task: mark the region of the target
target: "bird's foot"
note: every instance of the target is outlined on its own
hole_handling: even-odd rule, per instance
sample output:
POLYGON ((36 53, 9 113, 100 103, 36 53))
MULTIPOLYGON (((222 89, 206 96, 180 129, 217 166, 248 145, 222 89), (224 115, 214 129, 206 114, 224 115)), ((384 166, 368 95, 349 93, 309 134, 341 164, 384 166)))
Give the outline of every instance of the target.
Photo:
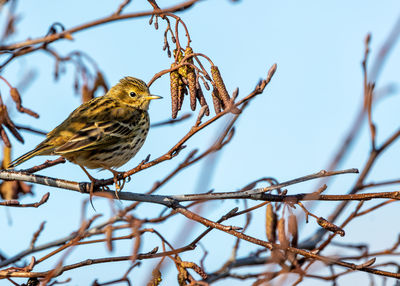
POLYGON ((89 198, 90 203, 93 209, 96 211, 96 210, 93 204, 92 197, 93 199, 94 188, 98 180, 91 176, 88 172, 83 166, 79 165, 81 168, 85 173, 91 182, 90 184, 89 193, 90 197, 89 198))
POLYGON ((90 188, 89 193, 90 193, 89 198, 90 203, 94 211, 96 211, 95 207, 94 206, 92 198, 93 198, 93 194, 94 186, 96 181, 95 180, 93 181, 91 180, 90 188))
POLYGON ((94 188, 98 180, 90 176, 88 176, 90 181, 91 181, 89 189, 89 200, 91 205, 94 210, 95 212, 96 210, 94 206, 92 198, 93 198, 94 188))
POLYGON ((122 190, 126 182, 127 178, 128 178, 128 182, 130 179, 130 177, 124 178, 123 176, 125 172, 120 172, 110 169, 108 169, 109 171, 113 173, 113 179, 115 186, 115 194, 117 199, 120 200, 119 195, 118 197, 118 192, 122 190))

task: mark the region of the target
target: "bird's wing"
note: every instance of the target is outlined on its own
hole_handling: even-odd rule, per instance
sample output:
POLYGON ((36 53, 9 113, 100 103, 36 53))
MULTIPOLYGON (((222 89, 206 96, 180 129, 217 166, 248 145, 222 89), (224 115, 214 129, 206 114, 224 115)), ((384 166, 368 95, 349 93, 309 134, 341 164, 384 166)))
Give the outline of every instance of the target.
POLYGON ((137 126, 143 111, 138 110, 130 111, 129 117, 123 112, 112 112, 114 116, 110 115, 109 118, 101 118, 101 120, 94 120, 88 123, 66 142, 54 150, 54 154, 64 155, 73 152, 87 150, 85 151, 91 150, 105 146, 115 144, 130 136, 139 127, 137 126), (118 116, 119 114, 123 116, 118 116))

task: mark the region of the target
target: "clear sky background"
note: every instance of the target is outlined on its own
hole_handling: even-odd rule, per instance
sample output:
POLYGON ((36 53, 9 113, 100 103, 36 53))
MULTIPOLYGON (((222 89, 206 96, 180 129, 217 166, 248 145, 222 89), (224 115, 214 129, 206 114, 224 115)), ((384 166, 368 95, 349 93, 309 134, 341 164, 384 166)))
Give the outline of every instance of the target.
MULTIPOLYGON (((239 97, 244 97, 252 90, 260 78, 265 78, 269 67, 276 62, 278 66, 277 72, 263 94, 254 99, 237 123, 234 139, 220 154, 208 186, 200 191, 233 191, 260 177, 270 176, 282 181, 309 174, 324 169, 346 134, 358 111, 362 100, 362 78, 361 61, 363 57, 365 35, 372 33, 371 63, 400 15, 400 1, 257 1, 243 0, 236 3, 228 1, 203 1, 179 15, 189 27, 193 49, 208 55, 220 69, 229 91, 240 88, 239 97)), ((91 55, 105 74, 108 85, 113 85, 122 77, 129 75, 148 81, 158 71, 169 67, 171 60, 162 50, 164 25, 161 20, 159 31, 148 25, 147 17, 112 23, 75 34, 74 41, 59 41, 50 45, 62 54, 75 50, 82 50, 91 55)), ((80 225, 81 205, 86 196, 72 192, 41 186, 34 186, 35 197, 26 197, 23 202, 33 201, 49 191, 51 195, 49 202, 38 209, 0 208, 0 245, 9 257, 28 246, 32 235, 43 220, 47 221, 46 228, 38 243, 62 237, 75 230, 80 225)), ((39 113, 41 118, 34 120, 25 115, 13 113, 16 122, 49 131, 62 121, 80 102, 80 96, 72 94, 73 67, 69 65, 66 73, 54 82, 54 59, 41 51, 14 62, 1 74, 14 84, 30 69, 37 78, 22 92, 24 105, 39 113)), ((120 2, 108 1, 19 1, 17 11, 21 16, 13 42, 44 35, 52 23, 59 22, 68 28, 108 15, 116 9, 120 2)), ((345 237, 336 240, 351 243, 368 242, 373 250, 394 244, 400 229, 397 219, 398 204, 392 205, 351 223, 345 237)), ((146 192, 156 180, 161 179, 182 160, 195 147, 206 149, 225 122, 221 121, 208 131, 203 131, 188 142, 188 147, 179 157, 133 176, 125 191, 146 192)), ((188 131, 196 118, 175 126, 152 129, 143 148, 123 169, 127 170, 135 166, 150 153, 154 158, 168 151, 174 143, 188 131)), ((378 129, 377 138, 380 143, 399 126, 399 95, 395 92, 392 96, 381 102, 374 111, 374 119, 378 129)), ((67 272, 63 277, 72 277, 73 285, 89 285, 96 276, 102 282, 122 276, 127 266, 126 262, 98 265, 67 272)), ((214 231, 202 241, 204 245, 214 245, 205 262, 208 271, 217 270, 228 258, 235 239, 222 232, 214 231)), ((368 182, 399 178, 400 143, 396 142, 378 162, 371 173, 368 182)), ((204 161, 183 172, 160 190, 160 194, 196 193, 204 161)), ((151 103, 150 112, 152 123, 170 118, 169 77, 165 76, 151 86, 152 93, 164 96, 164 100, 151 103)), ((365 125, 363 131, 341 168, 362 168, 370 150, 368 129, 365 125)), ((377 83, 378 88, 391 84, 399 85, 400 48, 396 45, 377 83)), ((77 166, 68 163, 44 170, 41 174, 79 181, 87 181, 86 175, 77 166)), ((69 256, 66 263, 108 255, 103 245, 81 247, 69 256)), ((244 207, 241 202, 226 201, 207 203, 205 217, 215 220, 235 206, 244 207)), ((176 217, 174 227, 155 227, 172 241, 181 236, 182 245, 196 236, 184 238, 182 228, 187 227, 188 219, 176 217)), ((356 174, 336 177, 330 184, 326 194, 345 194, 356 180, 356 174)), ((24 133, 26 144, 12 141, 14 158, 34 148, 44 137, 24 133)), ((264 211, 255 212, 248 233, 264 239, 264 211)), ((157 215, 162 208, 144 203, 135 213, 144 218, 157 215)), ((145 0, 137 0, 128 5, 126 12, 150 10, 150 5, 145 0)), ((356 280, 361 285, 370 281, 366 274, 351 274, 338 282, 349 283, 356 280)), ((134 270, 132 274, 143 273, 140 279, 146 280, 155 262, 145 260, 140 269, 134 270)), ((317 215, 327 217, 334 203, 320 203, 313 210, 317 215)), ((314 191, 315 182, 289 187, 289 193, 314 191)), ((110 206, 106 200, 96 199, 94 203, 99 213, 109 214, 110 206)), ((305 239, 316 230, 316 224, 312 221, 302 229, 300 239, 305 239)), ((154 248, 158 241, 150 235, 140 251, 144 253, 154 248)), ((184 260, 202 257, 201 247, 181 255, 184 260)), ((131 249, 130 241, 119 244, 114 255, 126 255, 126 248, 131 249)), ((243 241, 239 258, 255 248, 243 241)), ((171 269, 165 269, 165 281, 175 281, 175 272, 171 269)), ((21 167, 28 167, 43 162, 46 158, 34 158, 21 167)), ((109 178, 109 172, 91 172, 97 178, 109 178)), ((241 281, 224 280, 214 285, 230 285, 241 281)), ((179 1, 157 1, 162 8, 179 1)), ((7 96, 7 87, 0 83, 3 98, 7 96)), ((193 233, 198 234, 205 228, 197 225, 193 233)), ((243 225, 243 217, 229 223, 243 225)), ((55 265, 59 257, 49 261, 47 266, 55 265)), ((46 265, 38 265, 36 271, 46 270, 46 265)), ((86 213, 91 216, 96 213, 90 208, 86 213)), ((182 114, 189 111, 187 101, 182 114)), ((116 202, 118 208, 129 204, 116 202)), ((8 285, 8 281, 0 280, 0 285, 8 285)), ((310 280, 303 285, 316 285, 310 280)), ((3 10, 1 15, 4 20, 7 11, 3 10)), ((249 268, 242 273, 253 272, 249 268)), ((381 190, 396 190, 392 187, 381 190)))

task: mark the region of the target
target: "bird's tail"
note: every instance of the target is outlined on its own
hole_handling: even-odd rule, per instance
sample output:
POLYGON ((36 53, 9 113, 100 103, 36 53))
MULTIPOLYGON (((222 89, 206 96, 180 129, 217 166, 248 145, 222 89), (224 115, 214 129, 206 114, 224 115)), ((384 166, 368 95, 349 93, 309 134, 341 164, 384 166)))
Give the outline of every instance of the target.
POLYGON ((44 152, 46 148, 42 148, 45 146, 40 146, 40 145, 23 155, 19 157, 13 161, 8 165, 7 169, 11 169, 17 166, 35 156, 40 155, 46 155, 48 154, 44 154, 44 152))

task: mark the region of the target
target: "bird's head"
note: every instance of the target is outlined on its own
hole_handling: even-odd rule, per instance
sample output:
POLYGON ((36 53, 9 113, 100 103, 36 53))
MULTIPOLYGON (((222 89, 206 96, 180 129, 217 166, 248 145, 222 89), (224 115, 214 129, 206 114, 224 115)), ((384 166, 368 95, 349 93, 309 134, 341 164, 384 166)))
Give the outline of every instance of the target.
POLYGON ((145 82, 139 79, 128 76, 121 79, 119 83, 112 87, 106 95, 116 98, 124 103, 142 110, 147 110, 149 106, 150 101, 154 99, 159 99, 163 97, 150 94, 149 88, 147 86, 145 82))

